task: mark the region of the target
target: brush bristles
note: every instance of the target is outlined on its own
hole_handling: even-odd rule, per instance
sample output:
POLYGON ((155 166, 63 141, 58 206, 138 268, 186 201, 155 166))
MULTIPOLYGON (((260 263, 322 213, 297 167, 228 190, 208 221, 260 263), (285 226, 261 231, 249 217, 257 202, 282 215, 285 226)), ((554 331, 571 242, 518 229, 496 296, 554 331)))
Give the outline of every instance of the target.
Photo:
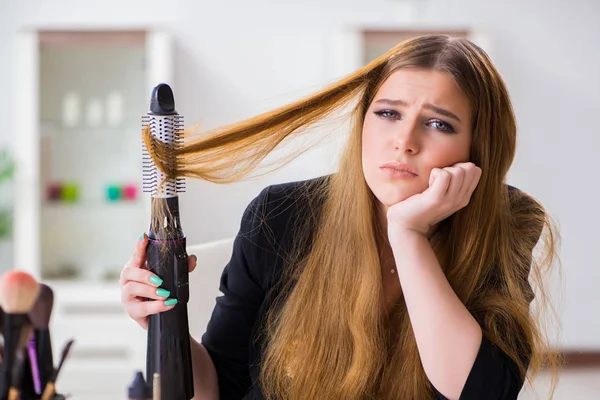
POLYGON ((52 290, 48 285, 41 283, 39 294, 33 307, 29 312, 29 317, 35 329, 41 330, 48 329, 53 306, 54 295, 52 290))
POLYGON ((22 271, 10 271, 0 278, 0 307, 8 314, 27 314, 32 308, 37 298, 40 289, 38 283, 34 277, 27 273, 22 271))
MULTIPOLYGON (((179 177, 174 179, 170 179, 163 183, 166 177, 156 166, 149 154, 148 149, 142 140, 142 161, 143 191, 150 193, 154 196, 170 197, 175 196, 179 193, 184 192, 186 187, 184 177, 179 177)), ((142 128, 149 127, 151 133, 154 138, 162 143, 169 149, 175 150, 181 147, 184 141, 183 134, 183 117, 179 115, 171 116, 155 116, 147 115, 142 117, 142 128)), ((177 157, 173 157, 172 162, 177 163, 177 157)))

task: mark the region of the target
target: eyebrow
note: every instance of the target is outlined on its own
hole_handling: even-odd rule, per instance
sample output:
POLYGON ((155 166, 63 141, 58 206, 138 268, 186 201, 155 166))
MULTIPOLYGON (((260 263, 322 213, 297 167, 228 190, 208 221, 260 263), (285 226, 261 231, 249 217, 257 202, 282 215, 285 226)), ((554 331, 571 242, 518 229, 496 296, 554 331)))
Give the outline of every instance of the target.
MULTIPOLYGON (((460 123, 462 122, 458 116, 451 112, 445 109, 435 106, 430 103, 426 103, 422 106, 425 108, 433 111, 439 114, 453 119, 460 123)), ((384 98, 376 101, 376 103, 384 103, 392 105, 401 105, 406 107, 410 105, 406 101, 398 99, 399 100, 392 100, 384 98)))

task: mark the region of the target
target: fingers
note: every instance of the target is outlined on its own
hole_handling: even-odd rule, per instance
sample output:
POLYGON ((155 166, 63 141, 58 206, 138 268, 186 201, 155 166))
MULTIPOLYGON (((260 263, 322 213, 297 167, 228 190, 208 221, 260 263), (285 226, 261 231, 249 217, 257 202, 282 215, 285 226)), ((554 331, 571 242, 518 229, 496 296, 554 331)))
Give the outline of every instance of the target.
POLYGON ((481 169, 474 164, 470 163, 458 163, 449 167, 432 169, 430 176, 430 188, 436 200, 442 200, 447 198, 455 201, 457 206, 464 207, 469 201, 471 196, 478 184, 482 173, 481 169))
POLYGON ((463 184, 460 190, 457 194, 457 198, 458 198, 462 206, 466 206, 470 200, 471 196, 478 184, 481 177, 482 171, 479 167, 472 163, 463 163, 458 165, 464 172, 463 184))
POLYGON ((145 320, 149 315, 153 315, 162 312, 168 311, 172 309, 176 304, 166 305, 164 300, 157 300, 143 301, 138 299, 126 303, 126 310, 129 316, 133 319, 137 321, 140 325, 144 326, 144 322, 141 320, 145 320))
POLYGON ((438 200, 443 198, 447 191, 450 183, 450 172, 443 170, 445 169, 433 168, 430 175, 432 179, 430 179, 432 182, 429 189, 431 191, 433 198, 438 200))
POLYGON ((163 288, 156 288, 156 287, 130 280, 123 285, 121 293, 122 293, 122 302, 125 303, 133 300, 138 297, 154 299, 159 300, 166 300, 170 296, 170 292, 163 288))
POLYGON ((189 272, 193 272, 195 270, 197 263, 197 257, 194 255, 190 255, 188 258, 188 268, 189 272))
POLYGON ((467 174, 465 170, 461 165, 454 166, 445 168, 451 175, 450 182, 447 192, 448 197, 458 199, 460 196, 462 189, 465 185, 465 179, 467 174))
POLYGON ((146 259, 146 249, 148 241, 146 233, 138 239, 131 261, 131 266, 137 268, 141 268, 145 265, 146 259))
POLYGON ((474 170, 472 175, 472 179, 467 189, 467 193, 469 197, 470 198, 473 193, 478 185, 482 175, 482 169, 474 165, 474 170))
POLYGON ((149 270, 131 266, 134 263, 131 259, 125 266, 121 272, 120 279, 120 283, 122 286, 131 281, 139 282, 154 287, 159 287, 162 283, 162 279, 157 276, 151 272, 149 270))

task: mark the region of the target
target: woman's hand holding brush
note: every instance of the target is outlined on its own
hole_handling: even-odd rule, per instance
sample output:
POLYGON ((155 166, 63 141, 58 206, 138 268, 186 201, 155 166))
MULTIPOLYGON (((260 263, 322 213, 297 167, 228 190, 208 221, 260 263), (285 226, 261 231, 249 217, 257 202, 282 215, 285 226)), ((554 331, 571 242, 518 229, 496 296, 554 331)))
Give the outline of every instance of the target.
MULTIPOLYGON (((132 258, 125 265, 121 273, 120 279, 121 289, 121 299, 129 316, 146 330, 148 323, 148 316, 173 309, 178 300, 169 298, 170 294, 167 290, 161 288, 162 280, 147 269, 146 262, 146 247, 149 240, 145 234, 138 239, 132 258), (144 299, 151 299, 149 302, 144 299)), ((196 266, 196 257, 192 255, 188 259, 189 272, 192 272, 196 266)))

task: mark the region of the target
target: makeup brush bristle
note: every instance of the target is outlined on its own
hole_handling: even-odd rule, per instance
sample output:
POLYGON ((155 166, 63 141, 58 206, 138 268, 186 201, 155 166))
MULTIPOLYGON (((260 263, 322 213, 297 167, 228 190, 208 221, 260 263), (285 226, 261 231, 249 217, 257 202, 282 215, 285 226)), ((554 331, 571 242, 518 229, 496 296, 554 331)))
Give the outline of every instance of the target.
POLYGON ((52 289, 44 283, 39 284, 40 289, 37 298, 33 307, 29 312, 29 318, 35 329, 43 330, 48 328, 53 307, 54 294, 52 289))
POLYGON ((37 298, 39 291, 39 285, 35 278, 26 272, 20 271, 11 271, 0 277, 0 306, 6 314, 25 314, 29 312, 33 306, 37 298))

